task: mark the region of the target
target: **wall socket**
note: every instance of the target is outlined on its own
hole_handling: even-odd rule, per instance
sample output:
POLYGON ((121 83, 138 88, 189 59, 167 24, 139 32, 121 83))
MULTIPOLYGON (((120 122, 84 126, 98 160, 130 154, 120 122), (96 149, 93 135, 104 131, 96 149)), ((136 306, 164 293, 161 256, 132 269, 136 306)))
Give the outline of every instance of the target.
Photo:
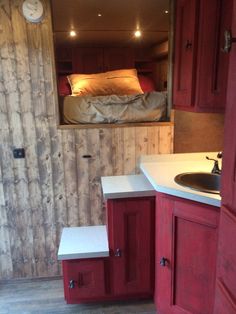
POLYGON ((25 158, 25 149, 23 148, 17 148, 13 149, 13 155, 15 159, 24 158, 25 158))

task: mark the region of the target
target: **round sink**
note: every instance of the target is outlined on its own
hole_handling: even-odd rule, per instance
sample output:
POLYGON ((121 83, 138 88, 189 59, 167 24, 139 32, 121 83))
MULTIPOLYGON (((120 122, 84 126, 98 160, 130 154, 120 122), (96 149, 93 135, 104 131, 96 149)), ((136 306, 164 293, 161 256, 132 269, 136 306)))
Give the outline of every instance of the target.
POLYGON ((185 173, 182 173, 177 175, 174 179, 176 183, 182 186, 190 188, 198 191, 216 194, 220 194, 220 175, 216 174, 209 173, 203 172, 189 172, 185 173))

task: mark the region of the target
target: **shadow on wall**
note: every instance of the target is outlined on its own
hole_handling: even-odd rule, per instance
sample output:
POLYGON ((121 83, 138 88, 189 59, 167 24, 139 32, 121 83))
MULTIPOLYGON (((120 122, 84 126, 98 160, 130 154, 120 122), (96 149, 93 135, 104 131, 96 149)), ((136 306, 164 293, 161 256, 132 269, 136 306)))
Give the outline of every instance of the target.
POLYGON ((196 152, 215 151, 221 151, 223 147, 224 116, 223 114, 207 113, 197 113, 187 112, 175 110, 174 149, 174 153, 196 152))

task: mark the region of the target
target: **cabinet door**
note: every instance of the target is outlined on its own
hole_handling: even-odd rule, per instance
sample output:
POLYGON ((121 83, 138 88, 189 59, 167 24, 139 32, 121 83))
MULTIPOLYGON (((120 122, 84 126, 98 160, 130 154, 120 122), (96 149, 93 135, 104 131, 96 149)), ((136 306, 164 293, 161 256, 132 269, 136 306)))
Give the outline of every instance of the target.
POLYGON ((218 257, 217 270, 216 293, 215 302, 215 314, 227 313, 228 314, 236 314, 236 251, 234 241, 236 237, 236 213, 234 213, 228 208, 223 206, 221 210, 220 232, 219 235, 218 257))
POLYGON ((196 34, 198 11, 198 1, 194 0, 176 0, 176 13, 175 36, 175 43, 174 66, 174 78, 173 101, 175 108, 189 107, 189 108, 193 107, 194 103, 194 95, 195 73, 195 56, 197 51, 196 49, 197 47, 196 34))
POLYGON ((218 112, 223 112, 226 105, 226 96, 228 71, 229 53, 223 52, 224 40, 224 34, 225 30, 229 30, 231 26, 232 6, 232 0, 209 0, 207 1, 200 1, 200 6, 199 13, 200 19, 199 24, 197 56, 197 71, 196 94, 195 106, 197 111, 218 112))
POLYGON ((105 274, 104 270, 105 264, 105 259, 86 259, 84 260, 71 260, 63 261, 63 274, 64 286, 65 298, 68 303, 79 303, 86 300, 95 300, 100 297, 105 296, 105 274))
POLYGON ((104 71, 108 71, 120 69, 124 69, 133 68, 134 66, 134 54, 132 49, 128 48, 104 48, 103 53, 103 69, 104 71))
POLYGON ((132 199, 109 200, 108 203, 108 216, 109 244, 111 249, 112 259, 113 287, 115 295, 146 294, 152 295, 154 278, 152 271, 154 267, 153 263, 154 259, 154 218, 153 220, 155 202, 154 198, 130 198, 132 199))
MULTIPOLYGON (((222 185, 221 191, 222 199, 222 203, 219 233, 219 243, 217 267, 217 277, 215 303, 215 314, 219 314, 223 313, 232 314, 236 314, 236 248, 235 244, 236 232, 236 127, 235 129, 236 113, 235 101, 236 95, 235 89, 236 83, 236 44, 233 44, 230 54, 230 60, 227 99, 227 106, 225 123, 224 152, 223 160, 222 185)), ((232 33, 233 37, 236 37, 236 0, 233 0, 233 16, 232 33)))
POLYGON ((75 73, 86 74, 91 74, 98 73, 103 71, 103 53, 102 49, 98 48, 75 48, 73 51, 73 68, 75 72, 75 73))
POLYGON ((208 314, 213 313, 216 267, 217 241, 217 237, 219 209, 214 207, 198 203, 167 197, 160 194, 157 195, 156 228, 156 273, 155 300, 158 310, 162 313, 191 313, 208 314))

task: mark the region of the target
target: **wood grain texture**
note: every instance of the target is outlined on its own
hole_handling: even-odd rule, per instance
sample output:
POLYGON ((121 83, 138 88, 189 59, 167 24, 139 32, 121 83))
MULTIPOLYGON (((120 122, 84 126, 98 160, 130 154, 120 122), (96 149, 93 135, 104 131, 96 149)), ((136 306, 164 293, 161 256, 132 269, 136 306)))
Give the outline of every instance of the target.
POLYGON ((130 126, 120 126, 109 128, 101 126, 92 129, 66 128, 58 128, 57 103, 50 7, 48 0, 42 0, 45 12, 43 22, 36 24, 26 22, 21 13, 22 0, 0 0, 0 168, 0 278, 42 277, 59 275, 61 272, 57 257, 58 244, 63 226, 78 226, 105 223, 105 217, 100 180, 100 176, 129 174, 137 172, 137 159, 142 154, 149 154, 173 152, 173 123, 161 123, 130 126), (12 148, 25 147, 26 158, 22 159, 13 159, 12 148), (92 158, 83 158, 88 153, 92 158))

